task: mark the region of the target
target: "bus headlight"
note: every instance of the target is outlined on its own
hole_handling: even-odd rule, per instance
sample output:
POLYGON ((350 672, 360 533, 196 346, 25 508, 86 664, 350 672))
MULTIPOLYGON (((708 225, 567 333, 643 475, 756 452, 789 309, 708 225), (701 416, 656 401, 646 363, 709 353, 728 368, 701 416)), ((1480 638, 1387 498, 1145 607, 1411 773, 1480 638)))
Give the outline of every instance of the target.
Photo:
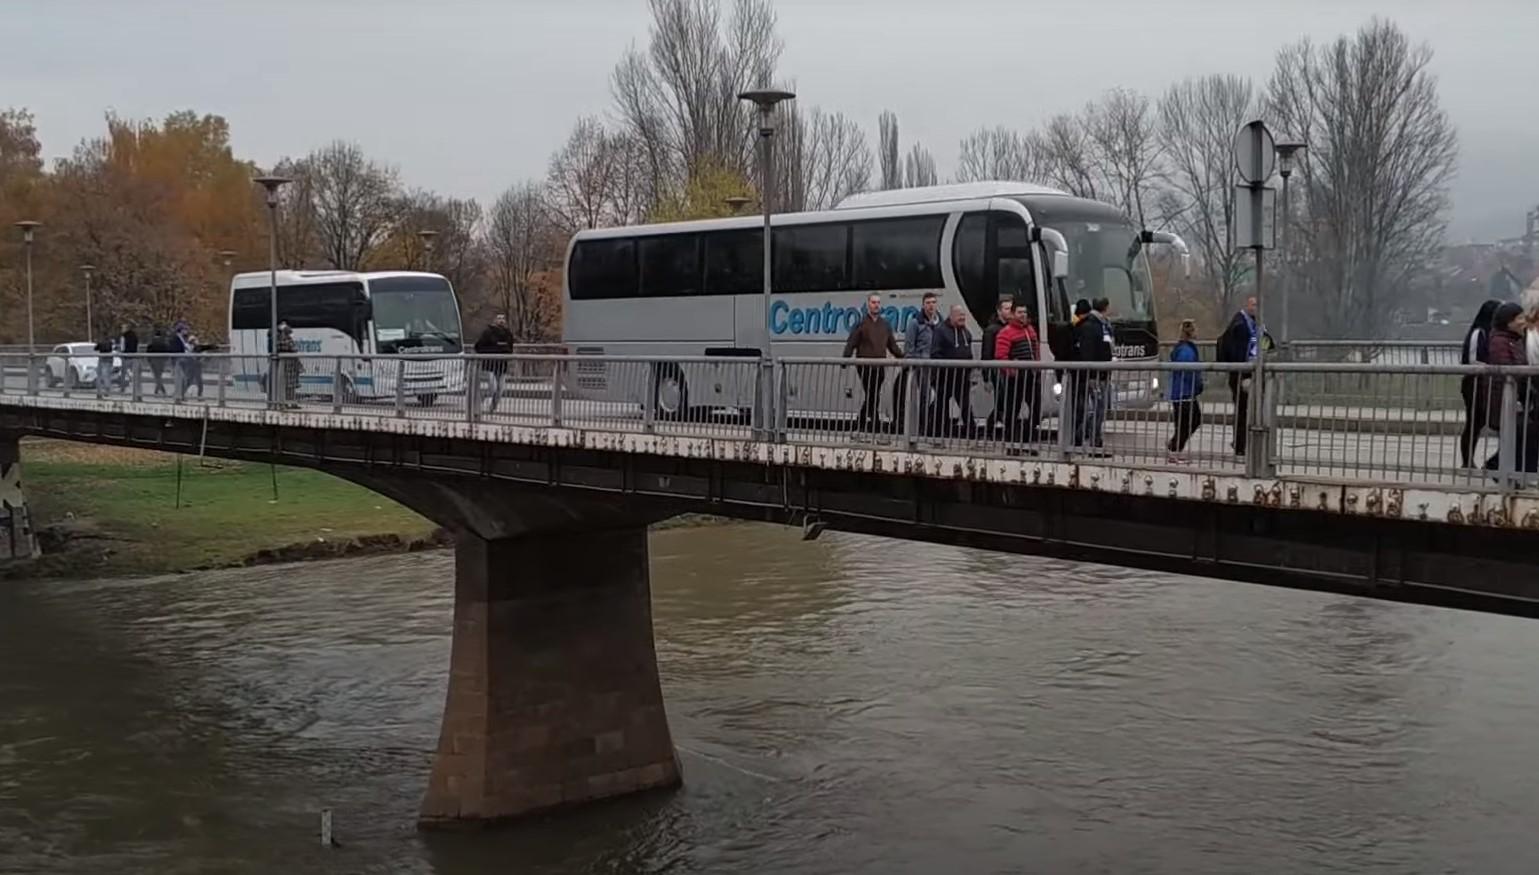
POLYGON ((1160 384, 1158 377, 1154 377, 1151 381, 1151 389, 1154 391, 1158 391, 1160 384))
POLYGON ((1063 390, 1062 384, 1055 382, 1053 386, 1053 395, 1056 397, 1061 397, 1063 390))

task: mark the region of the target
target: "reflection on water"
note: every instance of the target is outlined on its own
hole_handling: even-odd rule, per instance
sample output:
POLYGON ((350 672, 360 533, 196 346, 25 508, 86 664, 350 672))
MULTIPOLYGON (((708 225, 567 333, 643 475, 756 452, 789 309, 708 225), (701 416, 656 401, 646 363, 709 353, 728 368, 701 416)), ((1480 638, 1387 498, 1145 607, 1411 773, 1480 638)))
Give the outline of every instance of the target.
POLYGON ((451 559, 444 553, 128 581, 12 583, 0 589, 0 872, 774 872, 1095 871, 1118 872, 1528 872, 1539 715, 1539 625, 1521 621, 837 534, 807 544, 791 529, 744 526, 663 532, 652 538, 655 614, 665 693, 688 784, 682 791, 625 800, 485 834, 419 835, 412 826, 436 737, 448 651, 451 559), (313 838, 319 808, 334 808, 341 849, 323 850, 313 838))

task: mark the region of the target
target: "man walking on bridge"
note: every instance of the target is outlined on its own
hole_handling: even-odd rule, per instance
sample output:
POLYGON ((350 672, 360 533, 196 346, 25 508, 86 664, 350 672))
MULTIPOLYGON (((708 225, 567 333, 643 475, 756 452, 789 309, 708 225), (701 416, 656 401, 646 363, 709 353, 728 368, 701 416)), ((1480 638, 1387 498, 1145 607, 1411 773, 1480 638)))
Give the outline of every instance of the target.
MULTIPOLYGON (((1255 361, 1263 338, 1263 332, 1256 319, 1257 299, 1252 295, 1233 318, 1218 343, 1217 357, 1220 362, 1245 363, 1255 361)), ((1232 371, 1228 376, 1234 407, 1234 433, 1233 450, 1238 457, 1246 454, 1249 415, 1250 375, 1232 371)))
MULTIPOLYGON (((903 359, 903 353, 896 341, 891 327, 882 314, 881 297, 873 293, 868 299, 866 314, 858 325, 849 333, 843 354, 846 359, 853 356, 859 359, 884 359, 889 352, 893 358, 903 359)), ((885 378, 885 368, 876 366, 860 366, 857 371, 865 394, 857 427, 875 433, 880 425, 880 394, 885 378)), ((895 407, 903 402, 901 398, 896 398, 895 407)))
MULTIPOLYGON (((485 329, 476 342, 474 350, 477 355, 502 356, 512 355, 513 350, 513 337, 508 327, 505 315, 498 314, 485 329)), ((489 384, 489 399, 487 413, 495 413, 503 393, 503 377, 506 372, 508 363, 504 358, 480 360, 480 372, 477 377, 479 387, 483 374, 489 384)))

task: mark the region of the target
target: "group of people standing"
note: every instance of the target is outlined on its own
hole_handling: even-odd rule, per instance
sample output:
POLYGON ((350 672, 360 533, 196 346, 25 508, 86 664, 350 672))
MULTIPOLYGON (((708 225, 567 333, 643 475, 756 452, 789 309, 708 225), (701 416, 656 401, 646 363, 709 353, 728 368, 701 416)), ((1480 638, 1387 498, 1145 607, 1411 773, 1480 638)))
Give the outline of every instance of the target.
MULTIPOLYGON (((1506 393, 1513 391, 1512 403, 1516 416, 1509 426, 1516 429, 1513 439, 1514 469, 1530 473, 1539 472, 1539 379, 1529 376, 1506 379, 1499 375, 1484 374, 1461 377, 1461 394, 1465 408, 1465 420, 1460 439, 1461 464, 1472 468, 1477 461, 1475 453, 1482 436, 1488 430, 1501 436, 1506 393)), ((1481 307, 1467 332, 1461 348, 1461 365, 1484 364, 1501 367, 1520 367, 1539 364, 1539 293, 1531 292, 1525 295, 1525 305, 1488 299, 1481 307)), ((1501 463, 1500 450, 1483 461, 1484 469, 1497 470, 1501 463)))
MULTIPOLYGON (((849 333, 842 356, 867 361, 888 358, 942 362, 972 361, 974 341, 963 306, 953 306, 942 320, 935 293, 923 295, 920 312, 906 325, 902 346, 883 312, 880 295, 869 296, 864 317, 849 333)), ((912 390, 920 435, 939 437, 979 437, 971 404, 972 367, 948 366, 901 369, 893 390, 895 430, 902 431, 912 390), (911 391, 906 379, 917 381, 911 391)), ((1036 441, 1044 370, 1028 368, 988 368, 982 376, 993 388, 994 403, 985 420, 984 433, 1017 445, 1036 441)), ((1042 343, 1033 313, 1025 303, 1002 298, 980 341, 981 360, 1032 362, 1042 360, 1042 343)), ((1104 425, 1110 401, 1110 369, 1098 369, 1065 376, 1075 445, 1098 451, 1104 446, 1104 425)), ((1113 360, 1114 343, 1107 299, 1078 302, 1070 339, 1068 361, 1109 362, 1113 360)), ((856 365, 864 398, 856 424, 859 431, 881 431, 880 406, 888 368, 874 364, 856 365)))

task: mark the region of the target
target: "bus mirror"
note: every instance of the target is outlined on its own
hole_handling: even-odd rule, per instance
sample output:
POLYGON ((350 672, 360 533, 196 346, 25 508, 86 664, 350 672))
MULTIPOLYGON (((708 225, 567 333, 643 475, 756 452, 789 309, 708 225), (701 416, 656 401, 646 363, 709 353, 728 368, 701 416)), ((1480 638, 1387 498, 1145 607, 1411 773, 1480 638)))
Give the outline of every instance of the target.
POLYGON ((1190 278, 1190 256, 1189 249, 1182 238, 1176 234, 1168 232, 1157 232, 1143 231, 1141 237, 1145 243, 1151 243, 1169 245, 1175 248, 1182 264, 1183 277, 1190 278))
POLYGON ((1069 273, 1068 254, 1062 251, 1054 251, 1052 255, 1052 270, 1054 279, 1064 279, 1068 277, 1069 273))
POLYGON ((1054 279, 1064 279, 1068 277, 1068 249, 1067 242, 1061 233, 1051 228, 1036 226, 1033 230, 1033 239, 1040 240, 1052 254, 1051 259, 1052 274, 1054 279))

